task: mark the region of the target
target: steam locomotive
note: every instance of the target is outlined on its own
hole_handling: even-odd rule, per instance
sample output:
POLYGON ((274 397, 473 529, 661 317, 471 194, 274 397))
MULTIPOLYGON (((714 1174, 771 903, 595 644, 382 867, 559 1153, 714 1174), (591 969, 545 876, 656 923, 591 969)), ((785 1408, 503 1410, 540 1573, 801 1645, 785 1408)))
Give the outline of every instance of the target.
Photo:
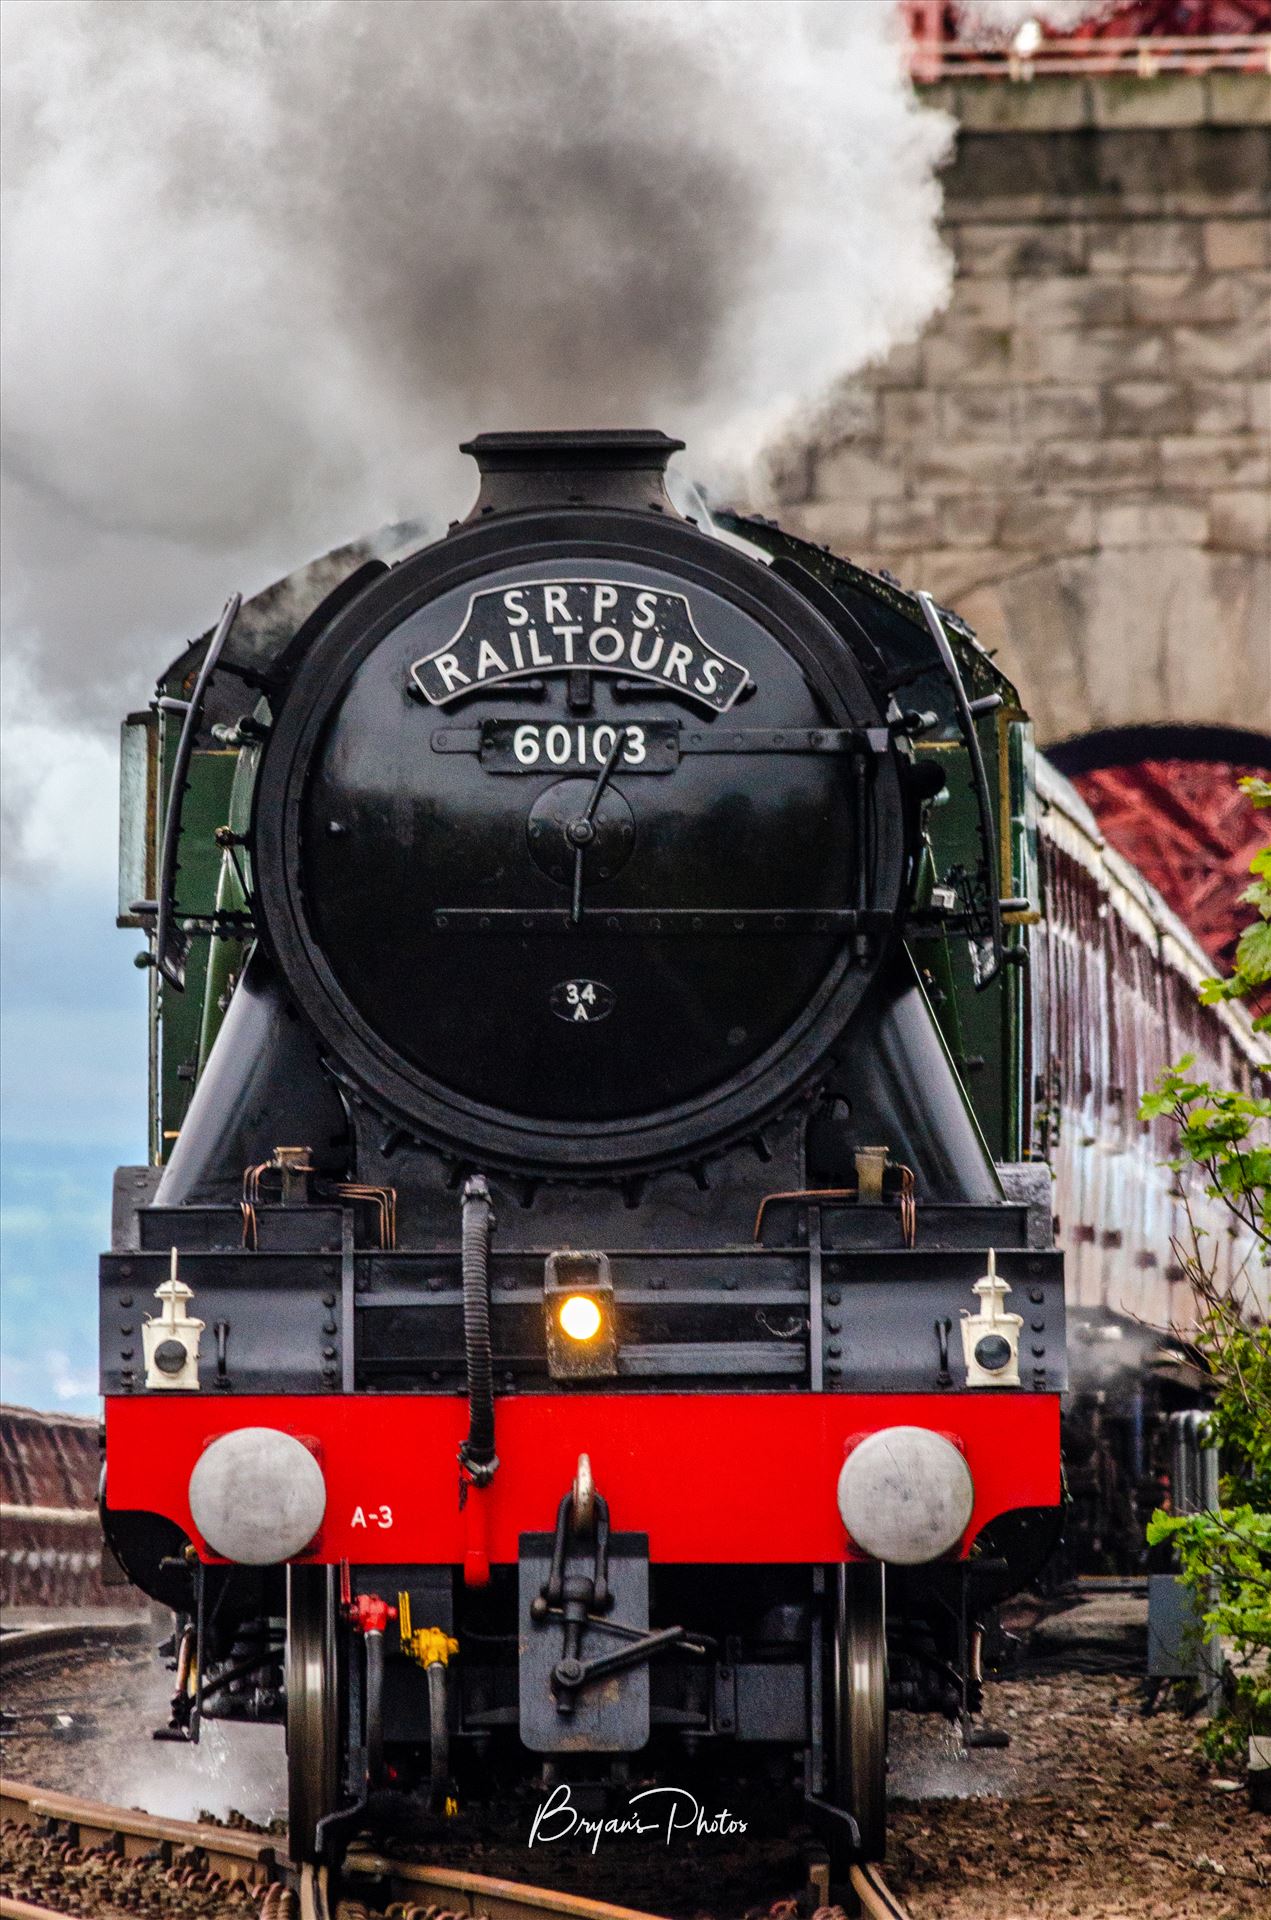
POLYGON ((1030 939, 1041 908, 1030 728, 1014 691, 956 615, 760 520, 710 515, 666 471, 679 443, 652 432, 482 435, 471 444, 482 486, 468 519, 428 544, 399 529, 397 554, 352 550, 223 619, 183 653, 124 731, 123 923, 144 928, 152 983, 153 1165, 119 1170, 112 1249, 100 1263, 105 1532, 128 1577, 177 1616, 171 1738, 194 1738, 209 1715, 286 1723, 292 1854, 319 1861, 389 1793, 437 1813, 526 1775, 603 1794, 641 1779, 760 1778, 798 1798, 840 1863, 883 1851, 888 1706, 949 1715, 974 1738, 984 1611, 1036 1573, 1060 1522, 1059 1397, 1065 1386, 1064 1283, 1047 1166, 1032 1160, 1030 939))

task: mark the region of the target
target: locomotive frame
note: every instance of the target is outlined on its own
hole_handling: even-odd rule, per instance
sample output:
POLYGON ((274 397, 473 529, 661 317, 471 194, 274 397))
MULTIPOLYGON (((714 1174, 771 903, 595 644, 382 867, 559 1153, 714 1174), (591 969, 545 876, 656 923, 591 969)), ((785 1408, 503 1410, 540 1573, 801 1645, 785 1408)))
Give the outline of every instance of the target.
POLYGON ((1033 1151, 1031 932, 1043 912, 1031 733, 1015 692, 953 614, 761 522, 679 513, 665 489, 662 435, 482 436, 483 493, 468 523, 434 546, 349 551, 227 621, 219 660, 196 641, 125 730, 124 920, 151 934, 155 1165, 120 1171, 113 1250, 101 1262, 106 1533, 130 1577, 178 1614, 172 1733, 194 1738, 205 1714, 287 1721, 295 1851, 330 1852, 345 1825, 407 1795, 421 1815, 528 1771, 617 1793, 633 1767, 732 1773, 788 1789, 843 1861, 884 1846, 887 1703, 948 1714, 973 1738, 984 1610, 1042 1565, 1060 1520, 1059 1398, 1066 1385, 1063 1259, 1054 1244, 1050 1174, 1033 1151), (555 584, 683 597, 697 641, 767 685, 720 708, 635 673, 587 674, 564 661, 434 702, 410 670, 465 627, 492 580, 505 592, 555 584), (423 971, 443 937, 466 941, 458 974, 514 1010, 454 1048, 423 971), (584 1087, 529 1035, 561 1015, 541 990, 554 970, 617 1000, 567 1045, 595 1049, 584 1087), (705 1009, 664 1058, 633 967, 615 997, 597 960, 621 944, 650 956, 667 996, 705 1009), (610 732, 598 767, 509 771, 513 723, 610 732), (731 1022, 703 1000, 705 975, 743 1005, 769 1002, 774 1031, 730 1067, 731 1022), (681 771, 628 778, 624 727, 647 715, 681 771), (629 816, 641 851, 600 879, 596 822, 616 847, 629 816), (571 1343, 558 1317, 566 1299, 586 1300, 604 1338, 571 1343), (152 1293, 162 1302, 143 1355, 138 1327, 152 1293))

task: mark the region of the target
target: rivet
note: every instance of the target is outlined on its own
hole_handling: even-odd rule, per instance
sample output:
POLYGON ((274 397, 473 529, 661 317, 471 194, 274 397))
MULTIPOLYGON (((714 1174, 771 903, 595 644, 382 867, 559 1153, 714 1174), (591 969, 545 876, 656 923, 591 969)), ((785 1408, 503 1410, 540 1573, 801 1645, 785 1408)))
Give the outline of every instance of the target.
POLYGON ((135 1349, 131 1346, 126 1348, 121 1349, 121 1359, 128 1361, 133 1359, 135 1349))
POLYGON ((830 1356, 837 1357, 841 1354, 841 1344, 836 1342, 828 1345, 826 1351, 830 1356))
POLYGON ((133 1297, 130 1293, 120 1294, 119 1303, 122 1308, 130 1308, 133 1304, 133 1297))
POLYGON ((1042 1360, 1045 1356, 1045 1346, 1040 1344, 1034 1344, 1031 1350, 1034 1358, 1042 1360))
POLYGON ((131 1278, 133 1269, 130 1263, 125 1263, 120 1266, 119 1271, 120 1275, 125 1278, 131 1278))
POLYGON ((738 1282, 735 1276, 727 1276, 723 1283, 725 1290, 737 1290, 738 1282))
POLYGON ((841 1290, 836 1287, 827 1290, 826 1297, 829 1304, 834 1305, 840 1304, 841 1298, 841 1290))
POLYGON ((328 1319, 324 1321, 322 1331, 326 1334, 331 1335, 337 1333, 337 1325, 334 1319, 328 1319))
POLYGON ((840 1332, 842 1323, 840 1318, 836 1316, 826 1316, 825 1323, 827 1330, 834 1333, 840 1332))
POLYGON ((122 1335, 131 1335, 133 1331, 133 1327, 132 1323, 121 1323, 119 1330, 122 1335))
POLYGON ((332 1346, 325 1346, 322 1351, 324 1360, 334 1360, 336 1357, 336 1348, 332 1346))
POLYGON ((1042 1333, 1045 1329, 1045 1323, 1043 1319, 1038 1319, 1031 1322, 1031 1331, 1035 1333, 1042 1333))
POLYGON ((1038 1306, 1044 1302, 1044 1293, 1042 1289, 1030 1289, 1029 1299, 1031 1303, 1038 1306))
POLYGON ((334 1306, 336 1302, 336 1295, 332 1292, 327 1292, 322 1295, 322 1301, 323 1305, 329 1308, 334 1306))

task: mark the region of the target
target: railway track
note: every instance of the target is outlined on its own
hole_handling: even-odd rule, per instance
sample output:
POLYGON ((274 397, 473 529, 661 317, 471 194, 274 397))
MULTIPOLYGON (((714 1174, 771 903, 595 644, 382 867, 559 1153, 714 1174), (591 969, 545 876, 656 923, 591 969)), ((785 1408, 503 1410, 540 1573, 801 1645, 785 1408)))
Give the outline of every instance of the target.
POLYGON ((41 1658, 89 1652, 106 1647, 144 1644, 150 1627, 143 1615, 131 1622, 72 1619, 0 1632, 0 1675, 6 1675, 41 1658))
MULTIPOLYGON (((52 1913, 97 1920, 109 1912, 140 1912, 160 1920, 231 1920, 375 1920, 387 1911, 397 1920, 660 1920, 657 1916, 603 1901, 461 1870, 405 1862, 360 1847, 352 1849, 344 1864, 345 1890, 335 1897, 323 1877, 308 1870, 297 1880, 278 1835, 150 1815, 0 1779, 0 1920, 47 1920, 52 1913)), ((851 1885, 864 1920, 907 1920, 904 1908, 887 1887, 877 1866, 853 1867, 851 1885)), ((779 1902, 783 1920, 794 1920, 807 1903, 779 1902)), ((821 1906, 820 1920, 846 1920, 845 1909, 821 1906)))

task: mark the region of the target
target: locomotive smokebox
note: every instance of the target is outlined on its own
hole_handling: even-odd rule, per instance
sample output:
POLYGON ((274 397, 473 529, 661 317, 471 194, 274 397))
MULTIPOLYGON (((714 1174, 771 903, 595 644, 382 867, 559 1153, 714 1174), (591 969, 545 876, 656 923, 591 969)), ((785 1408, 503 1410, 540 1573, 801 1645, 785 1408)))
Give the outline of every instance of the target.
POLYGON ((461 445, 461 451, 475 458, 482 479, 479 495, 467 518, 470 523, 494 514, 563 505, 624 508, 680 516, 664 486, 667 461, 686 444, 653 429, 554 431, 484 433, 461 445))

